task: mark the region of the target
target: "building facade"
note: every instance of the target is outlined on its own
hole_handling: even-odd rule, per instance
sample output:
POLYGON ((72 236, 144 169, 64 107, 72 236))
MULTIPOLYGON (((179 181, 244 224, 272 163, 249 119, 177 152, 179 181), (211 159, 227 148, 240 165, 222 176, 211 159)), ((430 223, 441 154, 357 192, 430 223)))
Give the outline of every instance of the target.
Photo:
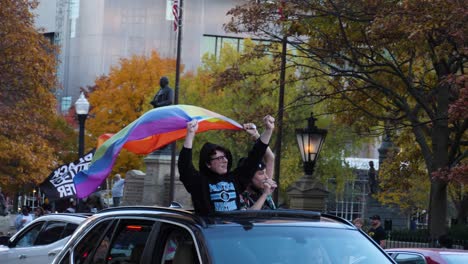
MULTIPOLYGON (((174 17, 172 11, 175 0, 42 0, 35 11, 37 15, 36 26, 44 29, 46 36, 52 36, 54 41, 60 48, 58 74, 59 82, 63 89, 59 89, 56 96, 60 104, 60 110, 66 112, 79 96, 80 88, 93 85, 96 78, 102 75, 108 74, 111 68, 118 66, 119 60, 123 58, 129 58, 134 55, 143 55, 148 56, 153 51, 157 51, 163 58, 176 58, 177 34, 174 30, 174 17)), ((182 46, 181 61, 185 67, 185 71, 194 71, 201 63, 202 55, 207 52, 214 52, 217 46, 221 45, 223 37, 234 36, 225 32, 222 25, 230 18, 226 16, 227 10, 243 2, 240 0, 197 0, 183 2, 182 46)))

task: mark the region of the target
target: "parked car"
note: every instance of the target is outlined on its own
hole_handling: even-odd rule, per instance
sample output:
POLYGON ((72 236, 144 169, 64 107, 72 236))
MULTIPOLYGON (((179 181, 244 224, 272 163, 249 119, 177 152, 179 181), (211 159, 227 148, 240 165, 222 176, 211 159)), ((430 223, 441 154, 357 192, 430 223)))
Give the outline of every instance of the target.
POLYGON ((26 264, 49 264, 65 244, 81 222, 86 219, 86 215, 70 214, 49 214, 38 218, 34 220, 19 231, 10 238, 5 245, 0 245, 0 263, 5 264, 13 264, 17 263, 26 264))
POLYGON ((335 216, 306 211, 290 210, 237 211, 202 217, 190 212, 174 208, 144 207, 118 207, 104 210, 88 218, 77 230, 54 260, 54 264, 106 263, 110 264, 149 263, 177 264, 208 263, 236 264, 243 263, 292 263, 315 263, 378 264, 395 263, 374 241, 347 221, 335 216))
POLYGON ((392 249, 387 249, 386 252, 394 259, 400 264, 464 264, 468 263, 468 251, 455 249, 435 248, 396 248, 392 249))

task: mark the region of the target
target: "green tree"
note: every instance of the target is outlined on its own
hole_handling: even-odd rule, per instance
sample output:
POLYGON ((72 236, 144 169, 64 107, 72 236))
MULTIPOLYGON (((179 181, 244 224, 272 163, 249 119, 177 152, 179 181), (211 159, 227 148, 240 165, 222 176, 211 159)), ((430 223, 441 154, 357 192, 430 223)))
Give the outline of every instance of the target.
POLYGON ((318 89, 311 89, 311 96, 327 99, 329 108, 339 113, 338 117, 362 134, 372 133, 371 128, 384 125, 397 130, 406 127, 410 128, 424 161, 427 177, 431 184, 429 199, 429 227, 432 235, 437 236, 446 232, 447 202, 447 182, 439 177, 432 177, 433 173, 445 168, 451 168, 466 159, 466 131, 468 124, 467 118, 449 120, 449 106, 457 101, 462 87, 456 78, 466 79, 464 68, 466 61, 466 26, 466 6, 463 2, 439 0, 433 1, 416 0, 408 1, 362 0, 356 1, 334 0, 324 1, 314 0, 278 1, 250 1, 231 10, 232 20, 226 27, 234 32, 254 32, 272 39, 281 40, 286 34, 290 44, 302 52, 297 54, 311 62, 297 66, 310 68, 309 74, 300 78, 316 78, 324 84, 318 89))
POLYGON ((6 0, 0 0, 0 7, 0 68, 0 184, 11 191, 15 191, 20 187, 29 183, 39 183, 50 174, 52 168, 60 164, 65 155, 61 155, 61 151, 68 152, 63 147, 61 140, 66 140, 72 132, 62 117, 56 114, 56 101, 53 94, 56 84, 55 72, 56 64, 54 52, 57 50, 34 27, 33 14, 29 11, 36 7, 38 1, 6 0))

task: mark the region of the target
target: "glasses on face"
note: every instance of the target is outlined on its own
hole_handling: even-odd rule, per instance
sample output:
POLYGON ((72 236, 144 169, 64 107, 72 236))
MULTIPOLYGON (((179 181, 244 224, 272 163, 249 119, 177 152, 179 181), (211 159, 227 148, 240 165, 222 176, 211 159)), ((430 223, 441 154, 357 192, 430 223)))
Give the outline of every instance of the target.
POLYGON ((223 155, 221 156, 215 157, 210 159, 210 161, 218 160, 217 161, 227 160, 227 157, 223 155))

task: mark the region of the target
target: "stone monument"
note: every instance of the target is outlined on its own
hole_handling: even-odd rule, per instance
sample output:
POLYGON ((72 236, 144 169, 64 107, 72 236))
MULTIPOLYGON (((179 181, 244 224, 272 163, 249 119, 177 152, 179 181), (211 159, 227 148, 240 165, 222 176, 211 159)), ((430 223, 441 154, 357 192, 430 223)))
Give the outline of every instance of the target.
POLYGON ((305 175, 298 180, 287 189, 287 192, 289 200, 289 208, 294 209, 308 210, 322 212, 326 211, 327 200, 329 193, 324 187, 322 183, 315 177, 311 175, 305 175))
POLYGON ((143 191, 144 185, 145 175, 142 171, 136 170, 131 170, 126 173, 125 182, 122 200, 120 205, 142 205, 143 197, 143 191))

